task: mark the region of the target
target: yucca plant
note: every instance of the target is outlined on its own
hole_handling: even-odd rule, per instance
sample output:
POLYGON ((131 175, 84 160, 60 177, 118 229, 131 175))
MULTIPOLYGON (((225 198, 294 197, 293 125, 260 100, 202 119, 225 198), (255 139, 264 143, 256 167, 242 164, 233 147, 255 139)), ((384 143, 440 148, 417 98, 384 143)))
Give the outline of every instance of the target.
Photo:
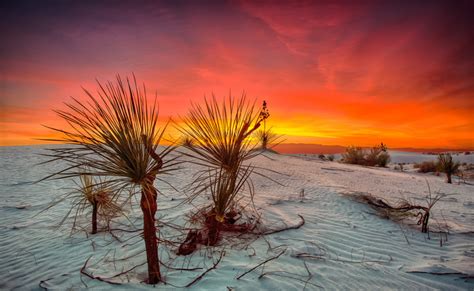
POLYGON ((447 183, 452 183, 452 175, 458 173, 459 171, 460 163, 458 162, 454 162, 452 157, 451 154, 447 153, 448 154, 439 154, 438 159, 438 166, 440 171, 445 173, 447 177, 447 183))
POLYGON ((249 178, 255 167, 245 165, 245 161, 259 154, 255 149, 255 144, 251 142, 250 136, 257 130, 268 116, 263 110, 259 112, 248 101, 244 95, 239 100, 230 96, 220 104, 214 96, 211 100, 205 99, 204 105, 193 105, 187 116, 183 118, 183 125, 180 129, 185 136, 192 141, 182 145, 190 151, 182 153, 193 159, 194 163, 205 166, 205 170, 200 173, 194 181, 193 192, 196 196, 207 191, 211 193, 213 204, 211 210, 207 213, 206 223, 209 229, 208 236, 208 244, 213 245, 217 243, 220 231, 224 226, 226 214, 234 207, 236 202, 240 199, 239 194, 246 188, 253 200, 253 186, 249 178))
POLYGON ((96 234, 98 217, 105 219, 108 225, 113 217, 115 217, 122 213, 122 208, 118 200, 118 193, 113 191, 108 185, 107 181, 101 181, 95 182, 92 176, 86 175, 80 175, 80 183, 76 183, 77 186, 71 192, 67 193, 51 203, 48 207, 41 212, 45 211, 67 200, 71 201, 71 205, 68 211, 59 225, 62 225, 67 218, 72 217, 73 221, 72 229, 75 229, 78 217, 84 214, 88 210, 90 209, 91 216, 92 234, 96 234))
POLYGON ((282 142, 282 136, 275 133, 271 127, 267 128, 266 122, 270 115, 267 105, 266 101, 263 101, 261 112, 262 117, 266 117, 263 121, 263 128, 260 129, 256 131, 255 136, 255 137, 260 144, 260 150, 266 151, 272 148, 278 144, 282 142))
POLYGON ((101 182, 95 183, 92 176, 86 175, 80 175, 81 185, 78 191, 82 197, 80 199, 80 203, 85 205, 89 204, 92 208, 92 215, 91 219, 92 229, 91 233, 93 234, 97 233, 97 222, 98 212, 102 216, 106 218, 107 220, 115 214, 118 214, 121 210, 120 206, 114 200, 115 196, 113 192, 108 188, 106 183, 101 182))
POLYGON ((51 149, 49 162, 60 160, 67 162, 68 167, 45 178, 64 178, 82 176, 110 177, 108 184, 115 191, 130 189, 126 193, 134 194, 141 193, 140 207, 143 213, 143 235, 145 243, 148 267, 148 283, 157 284, 161 279, 155 221, 155 214, 157 210, 157 190, 154 185, 155 179, 161 180, 161 175, 168 173, 174 169, 177 163, 174 157, 166 160, 169 153, 173 150, 172 146, 165 147, 159 154, 155 152, 166 128, 158 129, 158 110, 155 97, 153 104, 148 104, 145 87, 141 88, 137 84, 135 77, 131 80, 127 78, 124 82, 119 75, 115 82, 99 83, 96 95, 84 89, 88 99, 86 103, 74 98, 71 103, 66 103, 68 109, 54 111, 69 124, 70 129, 60 129, 50 128, 61 134, 59 138, 50 140, 68 144, 73 146, 51 149), (84 172, 84 168, 90 169, 84 172))

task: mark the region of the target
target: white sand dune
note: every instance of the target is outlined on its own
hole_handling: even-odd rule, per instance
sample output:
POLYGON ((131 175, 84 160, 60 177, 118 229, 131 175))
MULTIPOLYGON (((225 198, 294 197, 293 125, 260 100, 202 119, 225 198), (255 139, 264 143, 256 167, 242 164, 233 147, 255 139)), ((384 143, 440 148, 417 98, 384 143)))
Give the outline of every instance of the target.
MULTIPOLYGON (((219 248, 204 248, 189 257, 175 257, 173 248, 160 247, 160 256, 175 268, 202 268, 194 271, 184 271, 162 268, 168 284, 158 286, 167 290, 186 285, 216 262, 222 250, 226 252, 216 269, 212 270, 191 287, 198 290, 224 290, 228 287, 238 290, 270 289, 279 290, 324 289, 423 289, 474 290, 474 186, 444 183, 444 177, 410 173, 401 173, 386 169, 370 168, 308 159, 292 156, 269 154, 268 157, 258 157, 252 163, 281 173, 265 173, 285 186, 280 185, 258 176, 253 178, 256 192, 255 203, 262 215, 262 227, 274 229, 284 225, 295 225, 300 221, 299 214, 305 218, 305 224, 299 229, 289 230, 258 238, 224 240, 219 248), (445 234, 434 233, 422 234, 417 226, 399 224, 380 217, 369 207, 349 199, 347 193, 369 193, 394 202, 401 197, 422 203, 427 193, 426 179, 433 191, 450 194, 434 207, 430 227, 450 230, 445 242, 445 234), (280 257, 254 270, 237 281, 237 277, 263 261, 281 253, 280 257), (303 188, 305 197, 299 197, 303 188)), ((88 270, 99 276, 107 278, 145 262, 143 242, 137 233, 114 232, 121 242, 105 233, 87 237, 84 231, 70 236, 70 229, 53 227, 67 212, 67 205, 63 204, 36 216, 55 197, 66 191, 73 184, 63 181, 52 181, 30 184, 61 165, 50 165, 46 167, 32 167, 42 158, 36 155, 44 147, 1 147, 0 205, 0 289, 28 290, 45 288, 58 290, 95 288, 100 290, 109 289, 147 290, 154 288, 141 282, 146 278, 146 265, 140 265, 125 275, 110 279, 123 285, 113 285, 81 276, 80 269, 89 257, 88 270)), ((185 226, 185 214, 195 209, 189 205, 179 205, 186 196, 158 182, 157 186, 167 195, 158 197, 159 220, 185 226)), ((180 189, 189 181, 196 168, 191 166, 165 179, 180 189)), ((139 209, 133 209, 128 216, 139 228, 141 224, 139 209)), ((171 227, 162 227, 161 235, 169 238, 178 233, 171 227)), ((205 203, 204 198, 195 204, 205 203)), ((118 229, 127 227, 115 224, 118 229)), ((127 223, 123 218, 117 222, 127 223)), ((83 223, 87 226, 88 216, 83 223)))

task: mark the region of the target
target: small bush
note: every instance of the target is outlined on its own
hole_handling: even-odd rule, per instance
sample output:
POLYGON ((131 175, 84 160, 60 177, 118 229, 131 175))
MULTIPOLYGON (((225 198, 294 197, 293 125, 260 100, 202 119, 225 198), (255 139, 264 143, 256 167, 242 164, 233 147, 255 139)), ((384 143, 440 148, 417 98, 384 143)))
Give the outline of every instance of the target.
POLYGON ((368 151, 360 147, 351 146, 346 149, 346 153, 343 154, 342 157, 343 162, 351 164, 355 164, 369 166, 375 166, 386 167, 391 160, 390 156, 387 151, 387 147, 382 143, 380 145, 372 148, 368 151))
POLYGON ((365 165, 365 153, 363 149, 361 147, 349 146, 350 147, 346 148, 346 152, 342 155, 342 158, 344 162, 350 164, 354 164, 365 165))
POLYGON ((329 154, 327 157, 328 160, 330 161, 334 161, 335 157, 333 154, 329 154))
POLYGON ((414 168, 418 169, 418 172, 421 173, 425 173, 436 172, 437 170, 437 164, 433 161, 425 161, 417 165, 416 163, 414 166, 414 168))
POLYGON ((319 154, 318 158, 321 160, 325 161, 326 160, 326 156, 323 154, 319 154))
POLYGON ((391 160, 390 155, 389 156, 388 152, 383 152, 379 154, 377 158, 377 162, 376 164, 381 167, 386 167, 391 160))

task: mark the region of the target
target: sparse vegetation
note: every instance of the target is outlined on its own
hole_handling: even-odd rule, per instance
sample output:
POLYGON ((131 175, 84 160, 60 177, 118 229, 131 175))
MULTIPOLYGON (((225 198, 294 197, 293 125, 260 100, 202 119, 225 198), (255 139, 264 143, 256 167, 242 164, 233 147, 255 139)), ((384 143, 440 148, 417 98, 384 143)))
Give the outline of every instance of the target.
POLYGON ((448 154, 440 154, 438 157, 438 167, 440 171, 445 173, 447 178, 447 183, 452 183, 452 175, 457 174, 459 171, 460 163, 458 162, 454 162, 452 158, 451 154, 447 153, 448 154))
POLYGON ((382 143, 378 146, 373 147, 369 150, 364 149, 360 147, 351 146, 347 148, 345 153, 342 156, 342 161, 346 163, 353 164, 368 166, 375 166, 386 167, 390 161, 390 156, 387 151, 387 147, 382 143))
POLYGON ((319 154, 318 157, 319 159, 325 161, 326 160, 326 156, 323 154, 319 154))
POLYGON ((46 178, 66 178, 84 176, 110 177, 108 185, 113 192, 123 189, 129 189, 129 195, 141 193, 140 205, 143 215, 143 236, 145 243, 148 268, 148 284, 155 284, 161 281, 160 265, 158 255, 158 241, 156 233, 155 214, 157 210, 157 191, 153 182, 162 175, 171 172, 176 164, 173 158, 166 160, 173 147, 165 147, 160 153, 156 153, 157 147, 163 135, 165 128, 160 130, 157 124, 158 116, 156 101, 149 107, 145 88, 140 88, 134 77, 132 81, 127 78, 125 82, 118 76, 115 83, 109 82, 105 84, 98 83, 99 90, 96 96, 85 90, 89 98, 88 104, 73 98, 73 102, 67 103, 68 111, 59 110, 55 112, 70 125, 70 129, 52 129, 60 133, 60 137, 53 140, 75 146, 50 149, 51 161, 64 160, 69 166, 65 169, 57 172, 46 178))
POLYGON ((328 156, 327 154, 327 159, 330 161, 334 161, 335 157, 334 154, 329 154, 328 156))

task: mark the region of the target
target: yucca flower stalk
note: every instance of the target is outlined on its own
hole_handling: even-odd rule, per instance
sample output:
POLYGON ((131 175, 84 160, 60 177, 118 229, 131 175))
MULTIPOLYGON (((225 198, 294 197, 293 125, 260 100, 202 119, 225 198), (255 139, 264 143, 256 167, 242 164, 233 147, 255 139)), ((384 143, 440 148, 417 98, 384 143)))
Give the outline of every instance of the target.
POLYGON ((193 192, 195 196, 210 190, 213 202, 212 210, 208 214, 207 223, 209 227, 209 244, 213 245, 218 241, 220 225, 224 222, 225 215, 235 204, 239 195, 246 186, 253 200, 253 186, 249 178, 255 168, 244 164, 245 161, 260 154, 253 150, 255 146, 249 137, 260 127, 262 122, 268 117, 264 110, 260 111, 255 110, 255 106, 250 104, 244 94, 239 100, 230 96, 220 104, 213 95, 212 100, 204 99, 204 105, 193 105, 187 116, 183 118, 184 125, 179 128, 189 141, 182 145, 190 151, 182 153, 192 158, 195 163, 206 167, 193 182, 193 192))
POLYGON ((439 154, 438 159, 438 166, 440 171, 445 173, 447 177, 447 183, 452 183, 452 175, 458 173, 459 171, 460 163, 458 162, 454 162, 452 157, 451 154, 447 153, 448 154, 439 154))
POLYGON ((67 162, 68 167, 47 177, 59 179, 87 175, 102 177, 109 177, 108 184, 115 191, 130 189, 126 193, 135 194, 141 192, 140 206, 143 213, 143 235, 145 243, 148 267, 148 283, 155 284, 161 281, 158 254, 158 248, 155 221, 155 214, 157 210, 157 191, 154 185, 155 179, 161 180, 161 175, 168 173, 174 169, 177 163, 174 158, 166 159, 169 153, 173 150, 172 146, 165 147, 160 153, 155 153, 166 128, 158 129, 158 112, 156 97, 152 104, 148 104, 145 87, 141 88, 137 85, 135 77, 131 80, 127 78, 124 82, 119 75, 115 82, 98 83, 98 89, 95 95, 84 89, 88 99, 86 103, 74 98, 71 103, 65 103, 69 110, 60 110, 54 111, 70 125, 69 129, 52 129, 61 134, 59 138, 50 140, 68 144, 73 146, 51 149, 50 162, 61 160, 67 162))

